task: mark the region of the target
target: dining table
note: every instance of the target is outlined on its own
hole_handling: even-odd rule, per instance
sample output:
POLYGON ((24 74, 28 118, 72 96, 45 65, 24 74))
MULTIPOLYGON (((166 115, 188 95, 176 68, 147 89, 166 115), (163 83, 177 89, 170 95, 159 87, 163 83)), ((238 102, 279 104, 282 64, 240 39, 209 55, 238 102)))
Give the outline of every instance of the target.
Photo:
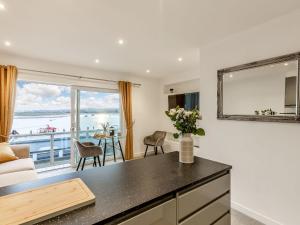
POLYGON ((102 142, 104 142, 104 146, 103 147, 104 151, 103 158, 103 167, 105 164, 105 162, 107 154, 107 147, 109 143, 111 143, 113 152, 114 160, 115 163, 116 161, 116 150, 117 148, 120 152, 122 157, 123 162, 125 162, 125 160, 120 139, 125 139, 126 137, 122 135, 118 134, 110 135, 112 134, 95 134, 93 138, 97 140, 98 140, 98 146, 101 146, 102 142))

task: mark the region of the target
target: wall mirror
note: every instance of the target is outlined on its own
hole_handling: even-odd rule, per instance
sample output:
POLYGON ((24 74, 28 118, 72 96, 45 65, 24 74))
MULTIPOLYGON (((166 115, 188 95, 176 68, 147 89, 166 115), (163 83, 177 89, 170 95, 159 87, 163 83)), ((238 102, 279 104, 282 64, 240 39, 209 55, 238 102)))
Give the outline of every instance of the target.
POLYGON ((218 70, 218 110, 217 115, 218 119, 236 120, 282 122, 300 122, 299 97, 299 66, 300 52, 292 54, 251 63, 224 69, 218 70))

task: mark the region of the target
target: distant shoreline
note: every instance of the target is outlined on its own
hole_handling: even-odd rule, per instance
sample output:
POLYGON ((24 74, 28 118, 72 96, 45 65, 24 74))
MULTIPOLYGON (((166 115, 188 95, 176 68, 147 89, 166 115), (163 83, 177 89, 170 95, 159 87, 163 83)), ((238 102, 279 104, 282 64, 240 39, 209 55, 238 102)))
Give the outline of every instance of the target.
MULTIPOLYGON (((14 117, 17 118, 25 118, 32 117, 39 118, 52 117, 50 118, 57 117, 65 117, 70 115, 72 113, 69 111, 29 111, 25 112, 15 112, 14 117)), ((94 111, 86 110, 82 110, 81 109, 80 114, 88 115, 93 114, 118 114, 119 112, 119 110, 117 109, 115 110, 92 110, 94 111)))
MULTIPOLYGON (((39 133, 40 129, 48 126, 56 128, 58 132, 69 131, 71 126, 71 117, 70 113, 62 113, 60 114, 43 115, 33 114, 29 114, 21 116, 14 116, 13 129, 17 131, 20 134, 32 134, 39 133)), ((112 126, 120 127, 120 113, 115 112, 111 113, 100 112, 98 113, 80 113, 80 125, 83 130, 90 128, 91 129, 98 129, 102 127, 101 123, 109 122, 112 126)))

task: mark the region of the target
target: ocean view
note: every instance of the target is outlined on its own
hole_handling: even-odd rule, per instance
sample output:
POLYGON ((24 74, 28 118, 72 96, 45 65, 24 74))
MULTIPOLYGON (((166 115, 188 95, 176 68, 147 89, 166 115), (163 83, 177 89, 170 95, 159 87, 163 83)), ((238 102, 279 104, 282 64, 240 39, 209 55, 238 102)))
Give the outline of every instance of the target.
MULTIPOLYGON (((36 168, 41 168, 61 164, 70 163, 72 147, 71 122, 71 109, 74 108, 80 112, 80 119, 75 123, 79 123, 80 132, 75 135, 80 142, 92 142, 98 146, 99 140, 93 138, 96 130, 102 130, 102 123, 108 123, 116 129, 120 129, 120 101, 119 94, 115 92, 109 92, 82 90, 76 90, 78 101, 74 106, 71 106, 71 88, 67 86, 48 84, 18 80, 17 85, 17 92, 12 130, 12 134, 9 141, 12 144, 25 144, 30 146, 30 156, 34 161, 36 168)), ((111 146, 107 146, 107 155, 111 155, 112 151, 111 146)), ((75 151, 75 157, 77 157, 77 152, 75 151)))
MULTIPOLYGON (((27 116, 14 116, 13 130, 22 136, 11 136, 10 143, 13 144, 30 144, 30 154, 34 161, 36 168, 41 168, 53 165, 65 164, 70 162, 71 141, 71 137, 70 133, 60 133, 63 132, 70 132, 71 124, 71 120, 70 113, 61 114, 63 113, 53 114, 45 113, 48 115, 37 115, 37 112, 30 116, 30 113, 26 112, 27 116), (40 132, 47 127, 50 128, 55 128, 56 131, 40 132), (53 160, 51 163, 51 149, 53 149, 53 160), (53 144, 51 145, 51 139, 53 144)), ((118 129, 120 126, 120 114, 115 112, 101 113, 85 113, 80 114, 80 126, 81 130, 79 140, 82 142, 92 142, 98 145, 98 140, 93 138, 94 130, 102 129, 101 123, 109 122, 110 125, 118 129)), ((112 155, 112 150, 110 146, 108 146, 107 156, 112 155)))
MULTIPOLYGON (((66 131, 66 132, 70 131, 71 125, 71 118, 69 113, 65 113, 67 114, 63 114, 57 115, 58 114, 48 115, 37 115, 15 116, 13 123, 13 130, 17 131, 20 134, 38 134, 41 128, 45 128, 49 125, 51 127, 56 128, 56 132, 62 132, 66 131)), ((119 129, 120 123, 120 117, 119 113, 114 113, 108 112, 110 113, 85 113, 80 115, 80 126, 81 130, 85 130, 90 129, 88 130, 102 129, 101 123, 109 122, 109 124, 119 129)))

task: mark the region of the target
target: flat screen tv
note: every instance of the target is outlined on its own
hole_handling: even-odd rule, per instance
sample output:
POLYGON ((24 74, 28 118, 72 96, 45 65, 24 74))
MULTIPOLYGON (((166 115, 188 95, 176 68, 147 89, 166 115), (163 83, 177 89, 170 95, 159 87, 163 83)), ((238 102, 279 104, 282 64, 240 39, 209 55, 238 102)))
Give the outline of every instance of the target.
POLYGON ((168 106, 169 110, 178 106, 187 110, 198 109, 199 109, 199 92, 192 92, 194 93, 189 93, 170 95, 168 97, 168 106))
POLYGON ((291 76, 293 77, 286 77, 285 80, 285 107, 296 107, 296 99, 297 87, 296 82, 297 84, 297 80, 296 76, 291 76))

